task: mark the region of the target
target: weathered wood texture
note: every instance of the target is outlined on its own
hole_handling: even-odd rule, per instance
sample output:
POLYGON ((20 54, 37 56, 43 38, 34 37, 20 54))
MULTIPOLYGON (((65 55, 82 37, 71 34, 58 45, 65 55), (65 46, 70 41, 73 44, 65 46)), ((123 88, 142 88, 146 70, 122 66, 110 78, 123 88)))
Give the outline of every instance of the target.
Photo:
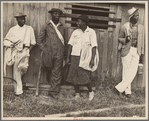
MULTIPOLYGON (((114 11, 116 13, 114 14, 109 14, 109 17, 114 19, 115 18, 121 18, 122 21, 120 22, 111 21, 109 25, 116 25, 116 28, 109 27, 109 29, 105 30, 95 30, 97 34, 98 47, 100 59, 99 57, 99 65, 97 71, 98 76, 98 80, 102 79, 104 80, 106 76, 108 77, 121 78, 122 73, 121 72, 122 69, 120 56, 118 50, 117 52, 118 41, 117 41, 119 29, 124 23, 128 21, 128 15, 127 11, 131 8, 131 6, 115 5, 106 4, 106 6, 105 5, 96 3, 96 7, 98 5, 102 7, 106 7, 110 9, 110 11, 114 11)), ((51 15, 47 12, 53 7, 58 7, 64 11, 64 13, 71 14, 71 10, 66 10, 63 8, 67 7, 71 8, 71 4, 65 3, 4 3, 3 6, 3 36, 5 37, 8 31, 12 26, 16 25, 16 21, 14 17, 15 12, 20 11, 26 14, 27 15, 26 20, 26 24, 32 26, 34 29, 36 40, 40 32, 42 26, 45 22, 51 18, 51 15)), ((31 52, 30 54, 30 58, 29 67, 27 72, 23 77, 23 82, 35 84, 37 81, 38 73, 39 69, 40 53, 38 46, 35 46, 31 52)), ((139 17, 139 23, 144 24, 144 15, 145 17, 144 11, 145 11, 142 5, 139 9, 140 16, 139 17)), ((42 71, 40 83, 44 84, 48 84, 49 83, 45 75, 46 75, 45 71, 42 71)), ((68 41, 72 32, 74 28, 67 28, 67 32, 65 35, 65 39, 68 41)), ((66 28, 72 26, 68 23, 65 23, 65 20, 69 21, 72 19, 63 17, 60 19, 66 28)), ((7 67, 7 77, 12 77, 12 67, 7 67)), ((135 7, 135 4, 132 6, 135 7)))

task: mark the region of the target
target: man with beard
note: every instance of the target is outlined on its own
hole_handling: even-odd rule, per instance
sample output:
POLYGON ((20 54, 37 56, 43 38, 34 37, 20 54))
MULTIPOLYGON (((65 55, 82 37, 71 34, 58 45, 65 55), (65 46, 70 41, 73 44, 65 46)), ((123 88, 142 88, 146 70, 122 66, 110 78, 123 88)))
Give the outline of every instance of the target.
POLYGON ((22 94, 23 94, 22 83, 22 75, 26 72, 28 67, 29 59, 30 54, 29 53, 33 46, 34 45, 36 44, 34 32, 33 28, 31 26, 25 25, 25 19, 26 15, 18 11, 14 17, 16 18, 18 24, 10 29, 5 38, 4 39, 4 46, 6 47, 5 58, 6 65, 11 66, 13 65, 13 78, 16 82, 14 86, 15 86, 15 94, 18 96, 22 94))
POLYGON ((137 9, 133 7, 129 11, 128 9, 129 18, 129 22, 125 23, 122 27, 120 31, 118 40, 119 40, 121 46, 118 47, 120 47, 119 49, 121 52, 121 56, 123 68, 122 77, 122 81, 117 85, 116 85, 114 90, 116 94, 120 95, 125 94, 126 97, 130 98, 131 96, 131 84, 137 72, 139 61, 141 54, 144 54, 144 29, 143 25, 139 24, 138 23, 139 14, 138 9, 137 9))
POLYGON ((63 40, 64 32, 64 28, 61 22, 59 22, 60 16, 63 12, 59 9, 57 8, 53 8, 48 12, 51 13, 52 19, 46 22, 46 23, 43 27, 38 38, 37 43, 42 51, 43 52, 42 57, 42 68, 46 70, 47 72, 47 76, 50 77, 49 82, 50 80, 51 87, 49 91, 49 95, 55 98, 57 98, 58 92, 59 94, 60 85, 62 77, 61 75, 63 63, 64 51, 64 38, 63 40))
POLYGON ((66 63, 70 63, 71 60, 71 64, 69 69, 68 76, 66 81, 74 85, 76 95, 75 98, 76 100, 80 99, 80 94, 79 86, 82 85, 86 85, 89 91, 89 100, 91 101, 94 97, 94 92, 92 89, 90 75, 91 77, 91 72, 95 71, 97 69, 98 61, 99 61, 97 47, 97 39, 95 31, 88 26, 89 20, 87 15, 82 15, 77 18, 77 23, 78 29, 74 30, 68 43, 69 45, 69 47, 67 59, 66 63))

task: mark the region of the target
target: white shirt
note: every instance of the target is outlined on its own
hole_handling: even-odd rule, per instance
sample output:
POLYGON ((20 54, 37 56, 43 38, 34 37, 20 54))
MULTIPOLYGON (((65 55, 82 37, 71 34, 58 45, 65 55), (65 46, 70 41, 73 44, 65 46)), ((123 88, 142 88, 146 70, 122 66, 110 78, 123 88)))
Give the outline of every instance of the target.
POLYGON ((23 44, 25 44, 27 46, 34 45, 36 44, 34 32, 33 28, 31 26, 25 25, 22 27, 19 26, 19 25, 15 25, 17 26, 12 27, 8 32, 5 38, 4 39, 4 43, 5 41, 5 40, 9 40, 13 42, 15 42, 19 40, 21 41, 21 43, 17 45, 19 49, 20 48, 21 49, 23 44))
POLYGON ((85 42, 87 44, 89 44, 93 47, 97 46, 97 37, 95 31, 87 26, 87 28, 84 32, 80 29, 73 30, 75 31, 73 32, 68 43, 69 44, 73 46, 72 48, 72 52, 71 55, 80 56, 80 53, 82 48, 82 44, 85 42))

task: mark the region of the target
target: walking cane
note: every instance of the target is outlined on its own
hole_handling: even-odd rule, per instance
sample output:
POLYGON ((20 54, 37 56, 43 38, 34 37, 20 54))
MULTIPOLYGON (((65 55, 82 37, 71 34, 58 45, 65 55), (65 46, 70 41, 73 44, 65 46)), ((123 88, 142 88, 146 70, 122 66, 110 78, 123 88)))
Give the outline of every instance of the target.
POLYGON ((41 57, 39 70, 37 82, 36 89, 36 96, 40 95, 39 94, 39 84, 41 72, 42 63, 41 65, 42 60, 42 56, 43 52, 41 52, 41 57))

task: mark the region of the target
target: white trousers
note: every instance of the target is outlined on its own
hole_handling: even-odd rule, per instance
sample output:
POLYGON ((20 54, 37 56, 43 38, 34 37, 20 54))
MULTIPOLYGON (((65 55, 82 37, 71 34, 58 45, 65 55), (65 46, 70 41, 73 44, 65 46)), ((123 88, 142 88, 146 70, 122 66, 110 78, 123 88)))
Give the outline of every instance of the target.
POLYGON ((27 53, 26 55, 28 54, 29 51, 24 49, 23 52, 17 52, 16 56, 15 57, 15 62, 13 68, 13 77, 16 82, 14 85, 14 93, 15 91, 16 95, 19 95, 23 93, 22 80, 22 75, 27 71, 29 59, 29 56, 26 56, 23 58, 23 54, 27 53))
POLYGON ((122 81, 117 85, 115 87, 118 91, 122 93, 123 92, 125 91, 125 94, 131 94, 131 84, 136 75, 138 67, 139 61, 140 56, 139 56, 137 52, 137 48, 131 47, 129 53, 124 57, 122 57, 123 72, 122 73, 122 81))

